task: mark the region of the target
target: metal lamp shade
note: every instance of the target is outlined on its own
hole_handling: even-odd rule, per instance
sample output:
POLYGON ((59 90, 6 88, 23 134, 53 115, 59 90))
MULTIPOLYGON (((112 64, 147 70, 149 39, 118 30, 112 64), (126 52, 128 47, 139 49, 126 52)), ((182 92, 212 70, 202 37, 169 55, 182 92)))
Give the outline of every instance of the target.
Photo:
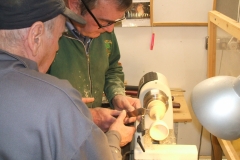
POLYGON ((240 91, 240 78, 233 77, 229 76, 217 76, 205 80, 196 85, 193 90, 191 100, 193 110, 200 123, 206 128, 209 132, 217 137, 227 140, 232 140, 236 139, 240 137, 240 99, 239 95, 240 91))

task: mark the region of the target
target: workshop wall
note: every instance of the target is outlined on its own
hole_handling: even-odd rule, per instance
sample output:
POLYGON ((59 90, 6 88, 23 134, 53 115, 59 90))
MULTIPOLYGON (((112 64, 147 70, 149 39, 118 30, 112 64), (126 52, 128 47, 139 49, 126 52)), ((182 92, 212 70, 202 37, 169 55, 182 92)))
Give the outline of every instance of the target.
MULTIPOLYGON (((181 88, 186 90, 185 97, 191 113, 193 120, 191 123, 175 123, 175 128, 177 131, 177 144, 195 144, 199 149, 201 131, 201 127, 192 110, 190 100, 193 87, 201 81, 207 78, 207 51, 205 47, 205 39, 207 35, 207 26, 168 26, 162 27, 156 27, 115 27, 115 32, 117 36, 121 53, 121 62, 124 68, 125 75, 125 79, 128 85, 138 85, 140 79, 145 73, 153 71, 159 72, 166 76, 171 88, 181 88), (155 33, 155 43, 152 51, 150 47, 152 33, 155 33)), ((153 0, 154 12, 153 22, 175 22, 179 21, 188 22, 208 22, 207 12, 213 9, 213 1, 209 0, 188 0, 184 1, 168 0, 153 0)), ((223 0, 217 0, 216 10, 236 20, 237 20, 238 9, 237 7, 240 0, 231 0, 227 1, 223 0)), ((200 154, 202 156, 211 156, 211 151, 210 134, 204 128, 201 141, 200 154)))
MULTIPOLYGON (((125 75, 125 79, 128 85, 138 85, 140 78, 146 73, 152 71, 160 72, 167 77, 170 88, 181 88, 186 90, 185 95, 193 120, 191 123, 179 123, 175 124, 175 128, 178 130, 177 139, 177 144, 193 144, 199 146, 200 140, 200 134, 201 126, 193 113, 191 107, 190 98, 191 92, 194 86, 201 81, 207 78, 207 51, 205 48, 205 39, 207 35, 207 26, 196 27, 184 26, 179 27, 175 26, 170 26, 166 27, 138 27, 130 28, 122 27, 115 27, 115 32, 117 36, 121 53, 121 62, 124 68, 125 75), (150 45, 152 33, 155 33, 155 43, 152 51, 150 49, 150 45)), ((186 13, 194 15, 192 7, 180 7, 178 3, 176 6, 175 0, 174 0, 165 1, 167 7, 170 7, 171 13, 170 12, 172 18, 174 14, 181 18, 181 9, 184 17, 182 20, 187 20, 186 13), (185 10, 187 9, 191 10, 188 12, 185 10), (169 4, 170 1, 174 4, 169 4), (179 9, 175 13, 176 9, 179 9)), ((202 140, 202 145, 200 155, 211 156, 210 134, 204 129, 202 140)), ((207 22, 207 13, 211 7, 204 5, 199 5, 200 9, 197 8, 198 12, 201 11, 201 14, 198 13, 198 20, 202 22, 207 22)), ((155 12, 155 15, 161 15, 159 10, 159 14, 155 12)), ((153 18, 158 21, 162 19, 153 18)), ((163 17, 164 22, 168 20, 163 17)), ((188 5, 195 5, 192 2, 188 5)), ((154 12, 158 11, 156 10, 154 5, 154 12)), ((202 1, 196 1, 197 4, 202 1)), ((161 8, 163 5, 158 4, 161 8)), ((194 21, 191 16, 191 21, 194 21)), ((178 21, 174 19, 173 21, 178 21)))
MULTIPOLYGON (((125 75, 125 79, 128 85, 138 85, 140 78, 146 73, 152 71, 160 72, 167 77, 170 88, 181 88, 186 90, 185 95, 190 111, 192 112, 190 105, 190 95, 194 86, 201 81, 206 78, 207 68, 207 52, 205 48, 205 38, 207 35, 207 27, 153 27, 123 28, 117 27, 115 30, 119 43, 121 54, 121 62, 124 68, 125 75), (150 42, 152 30, 155 32, 155 44, 153 50, 150 50, 150 42)), ((194 144, 198 146, 200 137, 200 126, 194 116, 194 114, 190 114, 193 116, 193 123, 178 123, 178 127, 177 144, 194 144)), ((203 136, 201 151, 201 155, 210 155, 211 148, 209 142, 209 134, 205 133, 203 136)))

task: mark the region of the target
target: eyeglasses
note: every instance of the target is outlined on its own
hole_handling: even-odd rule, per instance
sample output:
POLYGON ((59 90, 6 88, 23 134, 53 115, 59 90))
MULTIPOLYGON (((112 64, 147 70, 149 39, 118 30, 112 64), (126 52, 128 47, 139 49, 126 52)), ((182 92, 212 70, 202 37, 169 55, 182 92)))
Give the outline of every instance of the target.
POLYGON ((92 17, 99 27, 98 29, 100 29, 106 27, 107 27, 121 21, 125 19, 125 15, 123 18, 115 20, 116 21, 110 21, 105 25, 101 25, 98 21, 97 19, 91 11, 84 1, 85 0, 81 0, 86 9, 92 17))

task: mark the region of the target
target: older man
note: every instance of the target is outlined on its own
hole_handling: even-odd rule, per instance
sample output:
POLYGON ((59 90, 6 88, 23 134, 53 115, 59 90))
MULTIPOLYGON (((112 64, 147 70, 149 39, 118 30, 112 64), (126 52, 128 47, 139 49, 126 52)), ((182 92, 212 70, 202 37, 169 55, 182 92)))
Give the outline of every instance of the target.
POLYGON ((73 21, 84 25, 85 21, 65 7, 64 1, 60 0, 0 0, 0 106, 0 159, 43 160, 54 159, 58 160, 75 159, 121 159, 120 147, 131 141, 135 128, 125 126, 123 122, 126 116, 125 111, 121 112, 116 121, 111 125, 109 130, 106 134, 93 123, 90 112, 82 101, 79 92, 72 87, 67 81, 58 79, 52 76, 45 74, 53 60, 58 49, 58 41, 65 29, 65 15, 73 21))
POLYGON ((66 23, 68 30, 67 34, 64 34, 60 41, 60 48, 52 65, 49 71, 50 74, 62 79, 66 79, 86 98, 93 97, 95 101, 87 104, 90 109, 94 121, 102 130, 106 132, 111 124, 115 121, 115 118, 120 112, 116 110, 125 110, 130 111, 140 107, 140 103, 138 99, 125 96, 124 81, 124 74, 122 70, 123 69, 121 65, 119 65, 120 53, 116 37, 113 31, 114 27, 114 23, 118 22, 124 19, 125 11, 132 5, 132 0, 65 0, 66 3, 72 11, 79 15, 82 15, 87 22, 85 26, 78 24, 71 20, 66 23), (110 104, 112 109, 101 108, 103 93, 104 92, 110 104))

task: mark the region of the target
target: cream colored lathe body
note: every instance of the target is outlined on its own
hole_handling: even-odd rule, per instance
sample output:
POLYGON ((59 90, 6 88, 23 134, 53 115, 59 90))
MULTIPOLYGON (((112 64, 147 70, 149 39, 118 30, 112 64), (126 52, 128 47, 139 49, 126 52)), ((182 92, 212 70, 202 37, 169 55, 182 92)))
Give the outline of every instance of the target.
MULTIPOLYGON (((166 77, 159 73, 154 73, 157 74, 158 79, 153 81, 150 81, 144 84, 141 89, 139 93, 139 98, 141 103, 143 107, 149 110, 149 113, 145 115, 145 129, 152 129, 160 134, 162 134, 162 136, 158 136, 151 137, 156 140, 161 140, 165 139, 168 135, 169 129, 173 129, 173 111, 172 104, 171 93, 166 77)), ((152 132, 151 132, 154 136, 156 134, 152 132)))
POLYGON ((171 92, 167 80, 165 76, 159 73, 155 72, 150 72, 145 74, 140 81, 138 93, 139 97, 142 107, 146 109, 147 113, 142 117, 142 124, 144 125, 139 125, 139 121, 135 123, 137 128, 142 128, 143 132, 136 131, 132 145, 134 152, 134 160, 197 160, 197 156, 198 154, 196 145, 177 145, 173 127, 173 116, 172 99, 171 92), (142 149, 138 142, 140 140, 142 145, 144 149, 142 149))

